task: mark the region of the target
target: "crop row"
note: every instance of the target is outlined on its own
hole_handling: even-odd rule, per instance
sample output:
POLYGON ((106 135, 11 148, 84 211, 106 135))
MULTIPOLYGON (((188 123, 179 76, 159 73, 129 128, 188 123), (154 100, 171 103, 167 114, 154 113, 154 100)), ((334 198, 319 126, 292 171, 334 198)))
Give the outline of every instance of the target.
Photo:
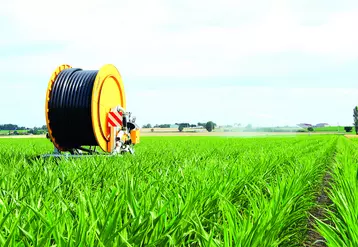
POLYGON ((331 183, 328 193, 332 203, 331 207, 326 209, 326 219, 317 220, 318 225, 318 229, 321 234, 327 241, 327 246, 334 247, 349 247, 358 246, 358 226, 357 222, 358 218, 358 140, 349 140, 345 138, 340 138, 337 147, 337 153, 335 157, 335 164, 331 172, 331 183))

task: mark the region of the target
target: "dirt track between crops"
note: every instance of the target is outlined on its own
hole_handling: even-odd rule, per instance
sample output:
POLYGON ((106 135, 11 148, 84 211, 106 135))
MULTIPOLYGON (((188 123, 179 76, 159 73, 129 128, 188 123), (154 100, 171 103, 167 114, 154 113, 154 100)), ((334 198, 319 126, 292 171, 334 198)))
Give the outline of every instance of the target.
POLYGON ((345 137, 350 138, 358 138, 358 135, 345 135, 345 137))
POLYGON ((311 215, 309 219, 309 224, 308 239, 304 246, 315 247, 326 247, 327 245, 325 239, 319 234, 315 228, 316 221, 315 218, 317 218, 326 223, 331 225, 332 222, 329 220, 326 214, 325 209, 331 207, 333 203, 329 197, 326 190, 331 188, 331 184, 332 178, 329 172, 327 172, 324 177, 320 192, 316 199, 317 206, 313 208, 310 213, 311 215))

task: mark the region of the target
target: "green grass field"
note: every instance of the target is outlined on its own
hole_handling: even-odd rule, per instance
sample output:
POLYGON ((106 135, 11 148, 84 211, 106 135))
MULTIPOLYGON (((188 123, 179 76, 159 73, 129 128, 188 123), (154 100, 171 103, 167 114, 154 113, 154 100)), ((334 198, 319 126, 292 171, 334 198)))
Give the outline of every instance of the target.
POLYGON ((357 246, 358 235, 356 220, 358 200, 357 177, 358 162, 357 141, 351 141, 342 136, 312 136, 301 137, 233 138, 211 137, 143 137, 141 143, 136 148, 136 155, 119 157, 92 157, 81 159, 55 160, 33 160, 35 156, 53 151, 51 143, 43 139, 0 139, 0 246, 304 246, 315 241, 310 232, 313 222, 316 230, 328 240, 328 246, 357 246), (322 184, 327 174, 332 174, 330 182, 333 186, 327 191, 334 205, 320 205, 317 199, 322 193, 322 184), (319 208, 327 212, 324 220, 314 213, 319 208))
POLYGON ((313 127, 314 131, 323 132, 345 132, 344 127, 345 126, 328 126, 326 127, 313 127))

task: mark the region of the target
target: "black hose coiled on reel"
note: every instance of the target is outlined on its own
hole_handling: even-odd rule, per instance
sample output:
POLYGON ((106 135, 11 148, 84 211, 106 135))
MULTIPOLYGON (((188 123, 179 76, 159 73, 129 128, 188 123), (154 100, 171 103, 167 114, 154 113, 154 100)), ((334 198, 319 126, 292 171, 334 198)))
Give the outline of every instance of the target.
POLYGON ((50 122, 49 124, 52 131, 52 135, 58 145, 65 149, 77 148, 83 145, 89 145, 87 146, 97 145, 92 126, 91 111, 92 93, 93 87, 98 71, 90 70, 83 71, 82 69, 74 68, 61 70, 54 83, 50 95, 50 99, 48 103, 49 115, 50 122))

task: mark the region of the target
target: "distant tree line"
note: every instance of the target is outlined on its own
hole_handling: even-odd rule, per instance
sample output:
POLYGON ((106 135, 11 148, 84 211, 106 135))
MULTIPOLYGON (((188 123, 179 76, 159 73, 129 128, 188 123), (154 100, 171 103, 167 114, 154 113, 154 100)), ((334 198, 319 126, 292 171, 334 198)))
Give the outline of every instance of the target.
POLYGON ((158 125, 155 125, 154 128, 170 128, 171 125, 169 124, 162 124, 158 125))
POLYGON ((47 131, 47 127, 48 126, 44 125, 40 127, 36 127, 30 128, 22 126, 19 126, 15 124, 1 124, 0 126, 0 130, 7 131, 9 135, 29 134, 43 134, 47 131))
POLYGON ((150 124, 145 124, 147 125, 143 125, 142 128, 170 128, 171 126, 171 124, 157 124, 153 126, 150 124))
MULTIPOLYGON (((27 127, 21 126, 21 127, 15 124, 0 124, 0 130, 29 130, 32 129, 27 127)), ((45 130, 48 128, 46 127, 48 126, 44 125, 40 127, 33 127, 35 128, 45 130)))
MULTIPOLYGON (((182 132, 184 128, 189 128, 202 127, 206 129, 210 132, 216 128, 217 124, 211 121, 207 121, 209 122, 202 122, 204 123, 199 122, 196 124, 191 124, 186 122, 184 123, 176 123, 174 124, 178 126, 178 130, 181 132, 182 132)), ((171 124, 157 124, 153 126, 152 125, 148 123, 148 124, 143 125, 142 128, 170 128, 171 126, 171 124)))
POLYGON ((11 124, 3 124, 1 125, 0 126, 0 130, 25 130, 29 128, 27 128, 22 126, 22 127, 17 126, 19 125, 11 124))
POLYGON ((174 123, 179 126, 183 126, 184 128, 193 127, 197 127, 197 125, 188 123, 174 123))
POLYGON ((213 131, 217 125, 213 122, 211 121, 206 122, 208 123, 200 123, 199 121, 197 125, 193 124, 185 123, 177 123, 175 124, 179 125, 178 129, 181 133, 185 128, 193 127, 192 128, 198 127, 202 127, 204 128, 209 132, 213 131))

